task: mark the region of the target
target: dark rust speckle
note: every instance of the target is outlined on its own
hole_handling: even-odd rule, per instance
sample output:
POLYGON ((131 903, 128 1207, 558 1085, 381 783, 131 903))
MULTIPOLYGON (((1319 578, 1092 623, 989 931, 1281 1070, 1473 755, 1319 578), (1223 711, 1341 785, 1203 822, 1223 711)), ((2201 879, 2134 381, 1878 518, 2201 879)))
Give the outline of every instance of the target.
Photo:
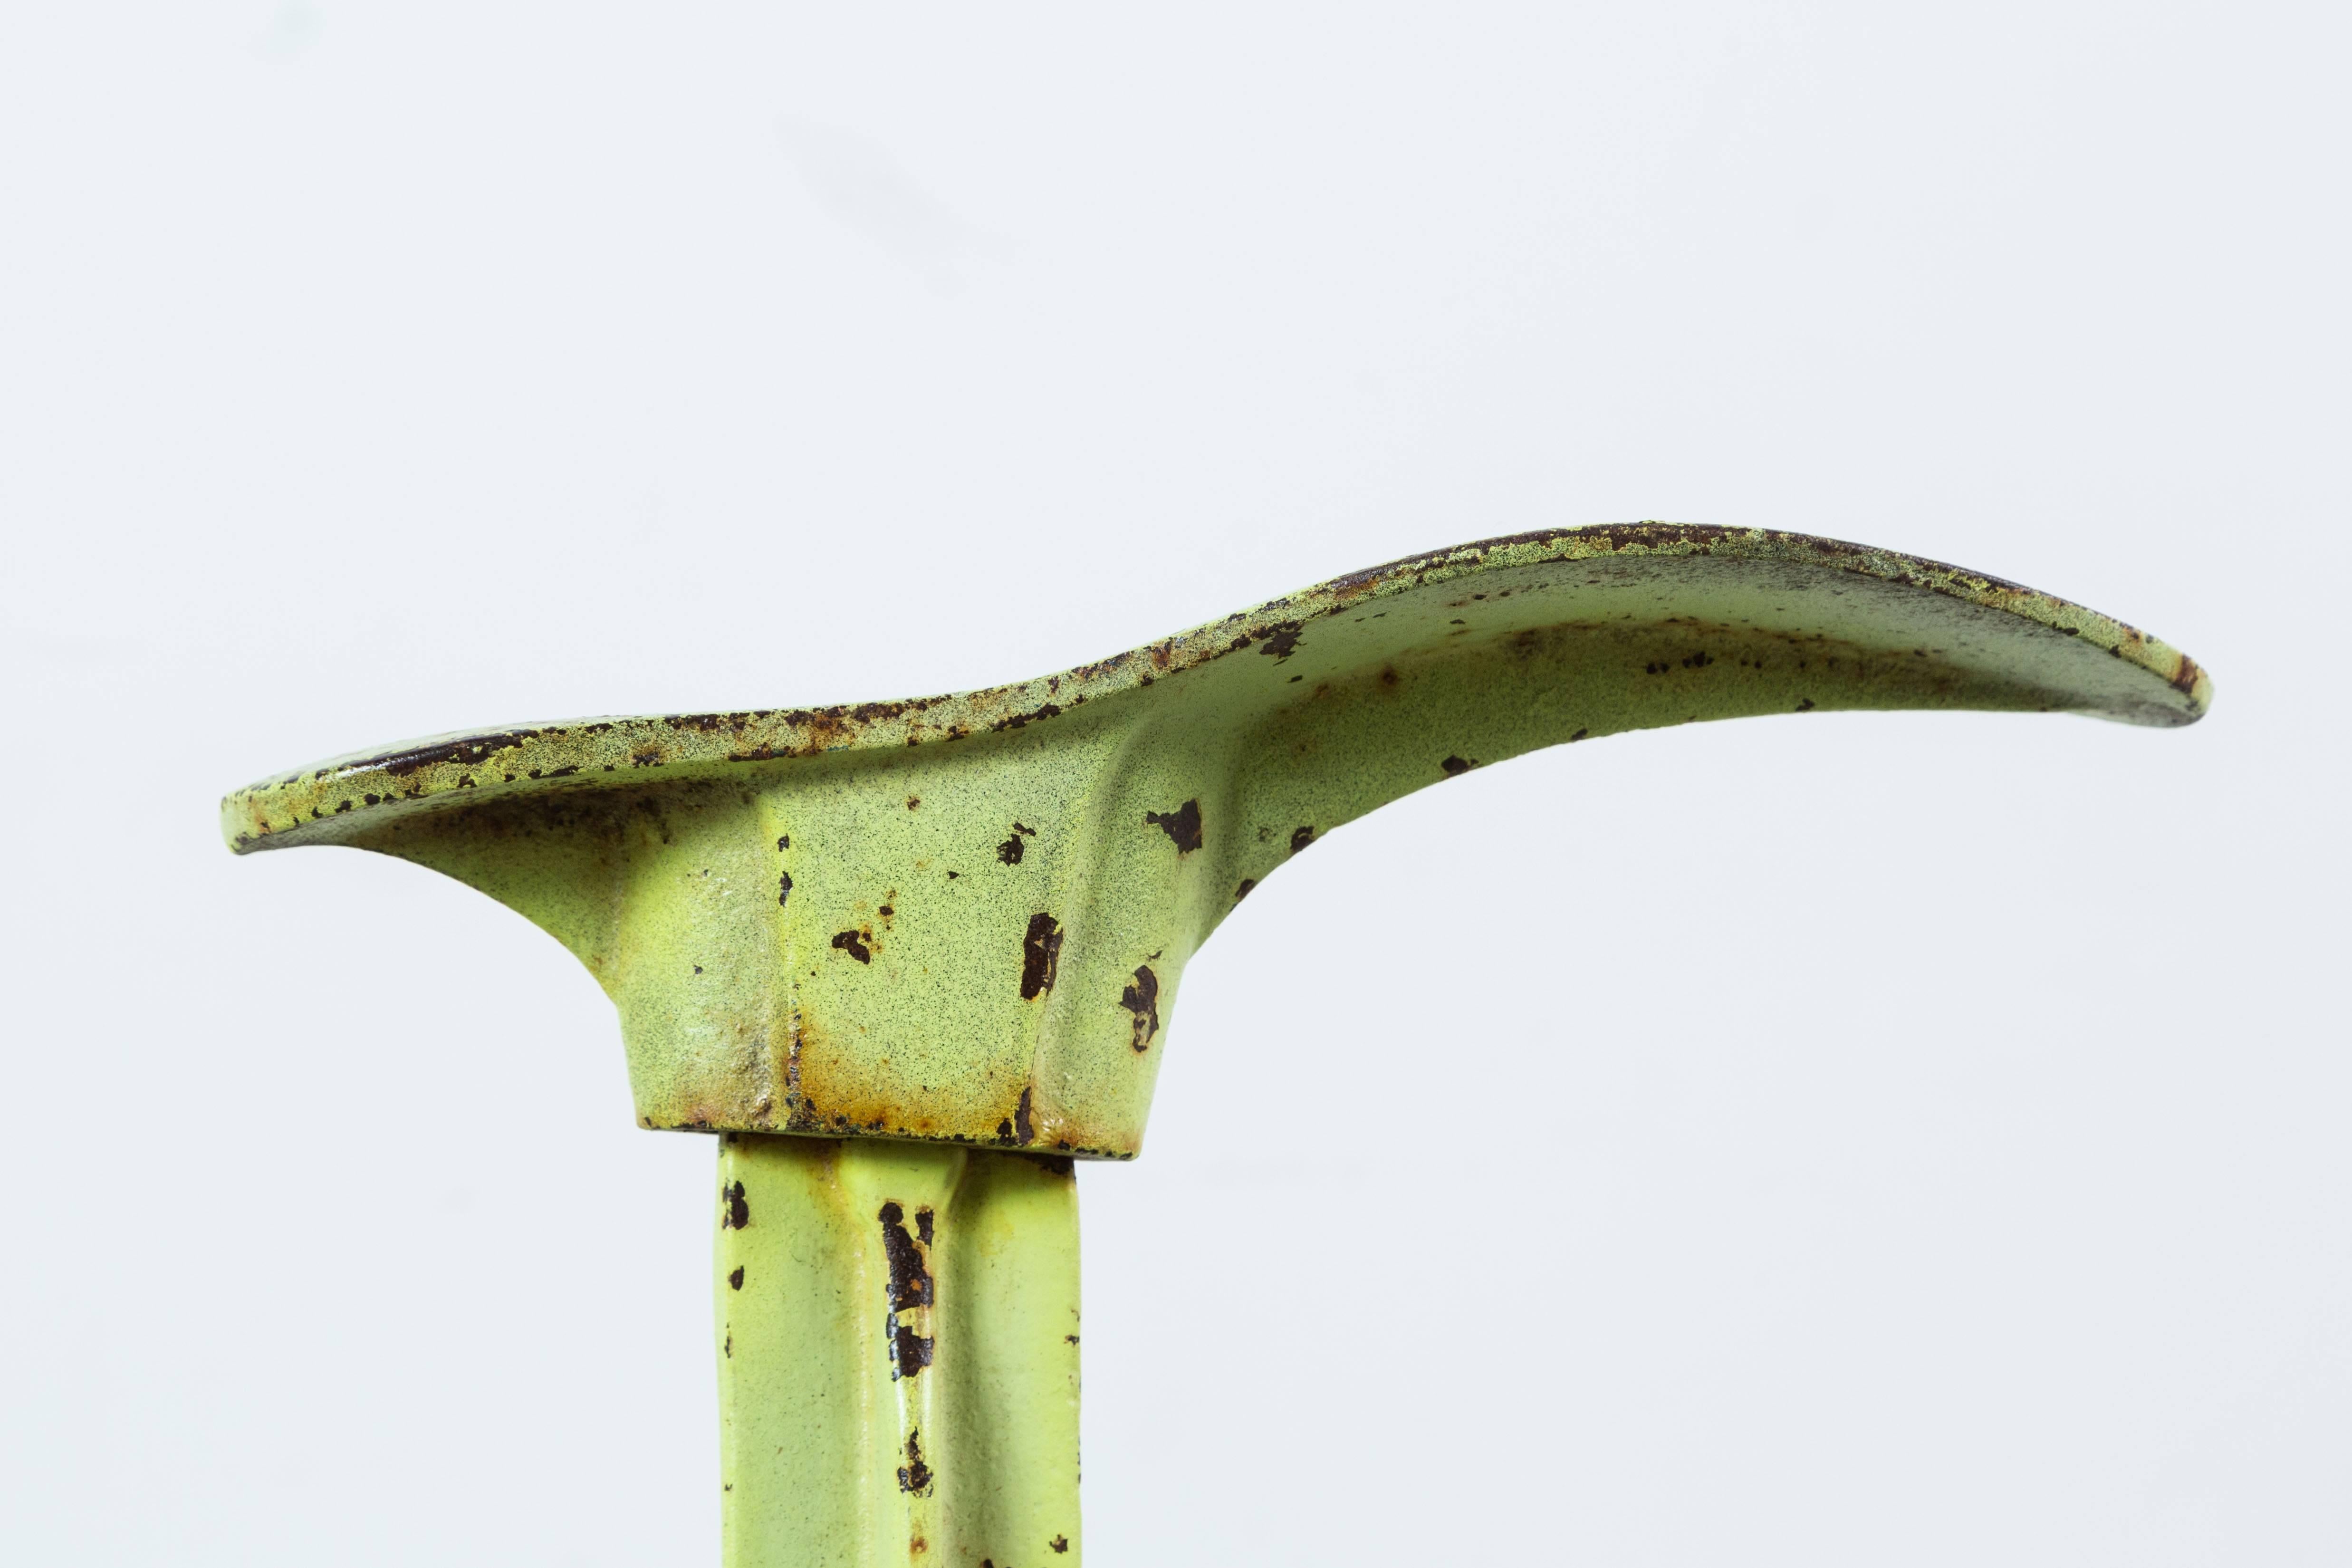
POLYGON ((1143 819, 1147 825, 1160 826, 1175 845, 1180 856, 1199 849, 1202 843, 1202 816, 1197 799, 1191 799, 1171 813, 1146 812, 1143 819))
POLYGON ((1138 1053, 1145 1052, 1160 1026, 1156 1005, 1160 986, 1155 972, 1146 964, 1134 970, 1132 980, 1122 991, 1119 1004, 1132 1015, 1131 1047, 1138 1053))
POLYGON ((1023 1000, 1033 1000, 1050 990, 1054 983, 1064 934, 1055 919, 1043 910, 1031 917, 1023 942, 1023 966, 1020 991, 1023 1000))
POLYGON ((878 1211, 888 1275, 887 1310, 892 1314, 890 1349, 894 1379, 916 1376, 933 1361, 933 1339, 918 1333, 914 1325, 897 1315, 933 1305, 935 1290, 924 1251, 906 1228, 904 1209, 898 1202, 886 1202, 878 1211))
POLYGON ((919 1450, 919 1433, 918 1429, 909 1431, 905 1448, 908 1463, 897 1468, 898 1482, 902 1491, 919 1496, 929 1496, 932 1489, 933 1473, 925 1463, 919 1450))

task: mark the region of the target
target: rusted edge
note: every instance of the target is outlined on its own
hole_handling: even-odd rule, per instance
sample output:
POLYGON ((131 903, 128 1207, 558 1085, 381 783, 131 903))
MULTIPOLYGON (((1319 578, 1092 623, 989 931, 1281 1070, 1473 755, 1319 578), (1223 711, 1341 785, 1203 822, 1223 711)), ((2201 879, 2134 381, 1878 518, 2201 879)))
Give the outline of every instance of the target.
POLYGON ((1879 579, 2018 616, 2097 647, 2147 671, 2172 691, 2172 722, 2193 723, 2210 706, 2210 680, 2195 660, 2133 626, 2067 600, 1951 564, 1832 539, 1775 531, 1646 522, 1535 531, 1475 542, 1372 566, 1137 648, 1031 681, 954 694, 825 707, 597 719, 441 735, 326 761, 236 790, 220 803, 223 836, 237 853, 302 843, 309 824, 467 793, 579 787, 683 764, 707 769, 861 749, 941 744, 1051 721, 1096 702, 1252 647, 1286 660, 1310 622, 1426 584, 1458 582, 1479 573, 1612 556, 1717 557, 1798 564, 1879 579))

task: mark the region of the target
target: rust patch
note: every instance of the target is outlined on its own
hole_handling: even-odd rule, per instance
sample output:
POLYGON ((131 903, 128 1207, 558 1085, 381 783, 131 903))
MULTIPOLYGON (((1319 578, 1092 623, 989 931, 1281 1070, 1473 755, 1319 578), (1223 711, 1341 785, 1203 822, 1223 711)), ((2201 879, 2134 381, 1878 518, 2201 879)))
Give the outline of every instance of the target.
POLYGON ((738 1181, 727 1184, 722 1190, 723 1209, 720 1223, 722 1229, 743 1229, 749 1226, 750 1214, 744 1184, 738 1181))
POLYGON ((530 729, 474 736, 402 751, 347 765, 342 772, 375 769, 399 777, 444 763, 480 763, 492 752, 513 747, 547 732, 540 729, 530 729))
MULTIPOLYGON (((922 1458, 919 1447, 919 1429, 909 1430, 905 1449, 908 1464, 898 1468, 897 1476, 900 1490, 918 1496, 929 1496, 932 1489, 934 1476, 922 1458)), ((912 1548, 919 1551, 925 1549, 919 1541, 912 1548)))
POLYGON ((1244 879, 1237 886, 1234 895, 1234 900, 1236 904, 1247 897, 1257 884, 1257 879, 1244 879))
POLYGON ((1143 818, 1147 825, 1160 826, 1175 845, 1181 856, 1201 848, 1202 842, 1202 815, 1197 798, 1187 801, 1171 813, 1147 812, 1143 818))
POLYGON ((936 1291, 924 1252, 906 1228, 904 1209, 898 1202, 886 1202, 878 1212, 888 1276, 887 1302, 893 1319, 889 1344, 893 1379, 916 1376, 933 1361, 934 1340, 919 1332, 914 1323, 898 1315, 932 1307, 936 1291))
POLYGON ((1053 988, 1064 932, 1051 914, 1042 911, 1031 917, 1023 942, 1023 966, 1020 991, 1023 1000, 1033 1000, 1053 988))
POLYGON ((1316 830, 1312 825, 1297 826, 1291 837, 1289 846, 1290 853, 1295 856, 1316 840, 1316 830))
POLYGON ((1260 647, 1260 654, 1273 656, 1279 662, 1287 658, 1296 651, 1301 632, 1301 623, 1295 621, 1286 621, 1278 624, 1265 634, 1260 647))
POLYGON ((1160 1026, 1156 1003, 1160 986, 1156 974, 1147 964, 1134 970, 1132 982, 1123 989, 1119 1004, 1132 1015, 1132 1048, 1139 1053, 1145 1052, 1160 1026))
POLYGON ((2184 653, 2179 658, 2179 667, 2168 684, 2185 694, 2192 694, 2200 670, 2192 658, 2184 653))
POLYGON ((1016 731, 1024 727, 1030 722, 1059 716, 1065 710, 1059 704, 1046 702, 1034 710, 999 720, 990 727, 994 731, 1016 731))
POLYGON ((781 907, 786 904, 793 884, 788 872, 780 873, 780 888, 778 903, 781 907))
POLYGON ((1050 1549, 1056 1553, 1066 1553, 1068 1550, 1068 1543, 1066 1536, 1058 1534, 1049 1542, 1050 1549))
POLYGON ((1018 1100, 1013 1117, 1000 1121, 997 1131, 999 1142, 1016 1143, 1024 1146, 1034 1141, 1034 1130, 1032 1113, 1033 1089, 1024 1086, 1018 1100))
POLYGON ((1458 755, 1449 755, 1441 762, 1440 766, 1447 776, 1457 776, 1482 764, 1472 759, 1465 759, 1458 755))
POLYGON ((833 935, 830 944, 833 948, 845 952, 862 964, 870 964, 872 954, 866 944, 866 933, 857 930, 846 930, 833 935))
POLYGON ((739 1265, 730 1272, 728 1279, 730 1288, 739 1291, 743 1288, 746 1272, 745 1266, 739 1265))

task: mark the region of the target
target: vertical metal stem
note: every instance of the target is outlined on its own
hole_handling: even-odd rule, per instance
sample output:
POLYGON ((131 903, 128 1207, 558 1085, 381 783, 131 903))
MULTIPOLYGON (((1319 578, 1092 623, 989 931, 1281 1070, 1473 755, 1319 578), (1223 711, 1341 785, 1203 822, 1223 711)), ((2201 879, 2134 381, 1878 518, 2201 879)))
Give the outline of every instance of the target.
POLYGON ((717 1289, 721 1428, 723 1561, 730 1568, 1032 1567, 1078 1563, 1078 1268, 1076 1177, 1068 1161, 949 1145, 729 1133, 720 1140, 717 1289))

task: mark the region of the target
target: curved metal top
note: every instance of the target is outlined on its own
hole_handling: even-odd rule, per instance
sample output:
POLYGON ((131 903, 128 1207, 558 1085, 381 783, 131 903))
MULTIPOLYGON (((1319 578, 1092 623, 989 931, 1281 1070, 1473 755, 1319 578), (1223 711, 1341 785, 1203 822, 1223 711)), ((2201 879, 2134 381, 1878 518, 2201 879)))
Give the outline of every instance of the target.
POLYGON ((1318 621, 1400 595, 1437 589, 1470 606, 1487 598, 1478 585, 1517 569, 1603 559, 1743 562, 1810 574, 1845 575, 2014 616, 2006 668, 2024 667, 2060 708, 2138 724, 2175 726, 2195 722, 2210 705, 2210 679, 2192 658, 2130 626, 2071 602, 1980 573, 1885 550, 1793 532, 1645 522, 1533 532, 1476 542, 1367 568, 1108 658, 1024 682, 954 694, 824 707, 583 720, 446 734, 335 758, 235 791, 221 803, 223 835, 236 852, 350 839, 362 825, 461 800, 601 783, 649 782, 659 769, 773 762, 861 749, 923 747, 1035 725, 1229 656, 1251 651, 1286 660, 1318 621))
MULTIPOLYGON (((2191 659, 2106 616, 1996 578, 1887 552, 1797 535, 1640 523, 1492 540, 1375 567, 1067 673, 961 695, 831 708, 586 721, 437 738, 313 766, 229 796, 223 826, 238 850, 320 842, 367 848, 435 868, 509 904, 568 946, 614 1000, 642 1126, 940 1140, 1120 1159, 1139 1152, 1166 1032, 1189 957, 1251 890, 1329 832, 1402 795, 1538 748, 1704 720, 1849 710, 2074 711, 2155 726, 2192 722, 2209 701, 2209 681, 2191 659)), ((1412 964, 1418 1003, 1439 1009, 1478 975, 1433 954, 1412 964)), ((1405 1084, 1400 1127, 1438 1112, 1405 1084)), ((1584 809, 1571 804, 1532 832, 1571 832, 1584 809)))

